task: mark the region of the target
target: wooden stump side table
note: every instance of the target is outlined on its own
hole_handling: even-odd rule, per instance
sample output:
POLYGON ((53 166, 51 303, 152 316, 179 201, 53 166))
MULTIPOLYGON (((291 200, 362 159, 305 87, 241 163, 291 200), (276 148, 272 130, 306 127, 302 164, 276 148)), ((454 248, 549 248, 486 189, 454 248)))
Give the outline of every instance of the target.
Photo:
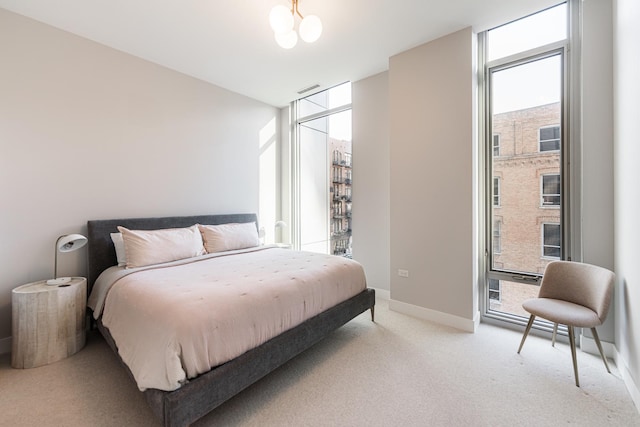
POLYGON ((84 277, 73 277, 69 282, 59 285, 47 285, 45 281, 34 282, 17 287, 12 292, 12 368, 31 368, 44 365, 58 361, 76 353, 85 346, 86 338, 85 322, 87 285, 84 277))

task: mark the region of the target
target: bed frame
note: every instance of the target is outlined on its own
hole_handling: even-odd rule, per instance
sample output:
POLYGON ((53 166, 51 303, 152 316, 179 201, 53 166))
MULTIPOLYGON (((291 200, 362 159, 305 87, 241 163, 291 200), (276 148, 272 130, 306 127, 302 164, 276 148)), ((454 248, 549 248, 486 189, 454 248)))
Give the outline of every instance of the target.
MULTIPOLYGON (((143 393, 152 410, 165 426, 187 426, 208 413, 238 393, 318 342, 335 330, 370 308, 372 321, 374 320, 375 293, 373 289, 367 289, 359 294, 329 309, 236 358, 192 379, 177 390, 168 392, 150 388, 143 393)), ((107 268, 117 264, 115 250, 109 234, 117 231, 118 225, 133 229, 155 229, 191 226, 196 223, 212 225, 230 223, 257 222, 257 216, 253 214, 229 214, 225 215, 208 215, 153 218, 137 218, 88 221, 88 278, 89 292, 100 273, 107 268)), ((97 327, 117 355, 117 347, 107 328, 102 325, 101 319, 97 319, 97 327)), ((123 364, 133 379, 131 371, 123 364)))

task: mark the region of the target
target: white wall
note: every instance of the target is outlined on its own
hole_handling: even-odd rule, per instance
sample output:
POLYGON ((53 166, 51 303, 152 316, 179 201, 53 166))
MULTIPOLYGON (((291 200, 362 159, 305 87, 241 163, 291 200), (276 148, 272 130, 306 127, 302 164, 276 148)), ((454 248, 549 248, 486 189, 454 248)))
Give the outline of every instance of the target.
POLYGON ((390 58, 389 79, 390 127, 390 212, 391 254, 390 259, 391 299, 397 303, 393 307, 422 312, 427 317, 468 330, 474 330, 478 317, 477 284, 477 252, 475 195, 477 186, 476 167, 476 115, 475 34, 467 28, 397 55, 390 58), (409 270, 409 278, 398 277, 398 269, 409 270))
POLYGON ((388 72, 383 72, 352 84, 353 172, 353 258, 364 265, 368 286, 386 291, 390 290, 389 279, 390 235, 390 169, 388 72))
MULTIPOLYGON (((241 212, 257 212, 259 205, 259 146, 272 139, 278 127, 278 109, 0 9, 0 204, 0 234, 3 240, 0 249, 0 352, 10 333, 10 289, 25 283, 53 276, 54 242, 59 235, 74 232, 85 232, 87 219, 241 212)), ((85 275, 86 249, 60 256, 60 275, 85 275)))
POLYGON ((618 351, 617 364, 634 399, 636 406, 640 409, 640 223, 640 192, 637 185, 640 180, 640 169, 637 164, 640 157, 640 83, 638 79, 640 75, 640 57, 638 49, 640 38, 640 3, 636 0, 614 0, 614 161, 615 247, 615 270, 617 275, 616 298, 616 346, 618 351))

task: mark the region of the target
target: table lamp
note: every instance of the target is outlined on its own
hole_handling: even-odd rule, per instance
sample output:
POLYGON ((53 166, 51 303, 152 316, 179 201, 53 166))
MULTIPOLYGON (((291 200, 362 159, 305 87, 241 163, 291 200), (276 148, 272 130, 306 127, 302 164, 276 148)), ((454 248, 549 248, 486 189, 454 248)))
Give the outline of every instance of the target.
POLYGON ((50 279, 46 281, 46 285, 59 285, 67 283, 71 281, 70 277, 57 278, 57 262, 58 252, 66 253, 74 251, 84 246, 88 241, 86 237, 80 234, 69 234, 60 236, 56 241, 55 246, 54 277, 54 279, 50 279))

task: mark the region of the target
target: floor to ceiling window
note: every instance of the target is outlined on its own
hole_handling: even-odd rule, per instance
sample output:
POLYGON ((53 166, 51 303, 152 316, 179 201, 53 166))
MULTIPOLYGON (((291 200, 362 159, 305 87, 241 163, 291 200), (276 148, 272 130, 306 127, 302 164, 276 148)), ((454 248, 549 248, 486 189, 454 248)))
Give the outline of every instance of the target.
POLYGON ((312 251, 347 256, 351 256, 351 193, 352 171, 351 132, 351 83, 346 83, 301 99, 295 102, 297 133, 294 158, 294 206, 294 224, 293 233, 294 245, 302 250, 312 251))
POLYGON ((570 258, 568 161, 570 146, 567 108, 569 96, 568 44, 569 40, 569 8, 567 2, 480 34, 481 50, 484 54, 484 111, 486 178, 486 279, 484 309, 484 316, 519 322, 528 315, 521 307, 523 300, 537 296, 541 276, 550 260, 570 258))

